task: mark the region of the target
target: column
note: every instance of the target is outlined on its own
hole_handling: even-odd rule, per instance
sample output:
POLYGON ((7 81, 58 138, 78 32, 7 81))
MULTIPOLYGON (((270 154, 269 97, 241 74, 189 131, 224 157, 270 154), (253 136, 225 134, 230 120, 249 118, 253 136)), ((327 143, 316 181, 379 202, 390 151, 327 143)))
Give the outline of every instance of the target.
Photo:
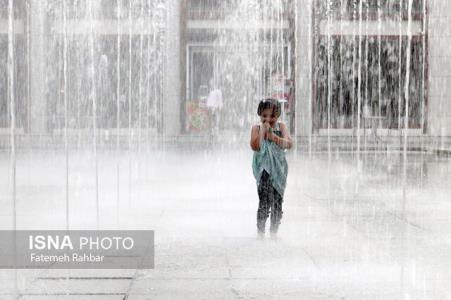
POLYGON ((44 18, 45 12, 44 7, 45 3, 42 1, 30 1, 30 50, 30 78, 31 96, 30 131, 34 134, 41 134, 46 133, 46 114, 45 75, 45 57, 44 53, 45 37, 44 18))
POLYGON ((167 16, 166 41, 165 81, 165 91, 166 99, 163 99, 163 118, 164 134, 167 136, 174 136, 179 134, 181 130, 180 113, 180 104, 182 100, 181 87, 181 78, 180 69, 181 71, 180 49, 181 45, 180 40, 180 26, 181 8, 182 4, 181 1, 167 1, 167 16))
POLYGON ((295 61, 296 103, 296 109, 295 118, 296 134, 299 136, 308 136, 312 130, 312 116, 311 112, 312 90, 312 78, 311 74, 312 58, 311 25, 312 27, 312 10, 313 0, 296 0, 296 6, 297 14, 295 39, 296 39, 295 61))

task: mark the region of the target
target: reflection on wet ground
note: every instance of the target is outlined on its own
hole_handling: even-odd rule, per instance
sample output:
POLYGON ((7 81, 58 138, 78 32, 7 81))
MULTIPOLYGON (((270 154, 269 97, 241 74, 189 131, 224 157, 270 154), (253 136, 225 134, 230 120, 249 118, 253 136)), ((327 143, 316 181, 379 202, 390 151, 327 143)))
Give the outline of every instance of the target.
MULTIPOLYGON (((151 270, 38 270, 0 270, 0 298, 9 299, 16 291, 25 299, 59 299, 64 295, 70 295, 70 299, 164 299, 173 298, 196 299, 200 297, 221 298, 326 298, 365 299, 372 298, 395 299, 405 298, 444 299, 451 296, 447 288, 451 278, 451 220, 450 216, 451 206, 451 162, 449 158, 423 153, 408 153, 406 161, 402 152, 360 153, 360 160, 352 153, 288 153, 289 171, 282 223, 277 240, 256 238, 256 211, 258 203, 256 185, 251 168, 252 151, 212 150, 195 152, 174 151, 116 155, 100 151, 98 158, 98 183, 96 187, 95 159, 90 152, 71 152, 69 158, 70 229, 90 229, 96 226, 96 189, 98 193, 100 229, 155 229, 155 268, 151 270)), ((20 152, 17 159, 17 229, 61 229, 65 227, 65 176, 66 172, 64 152, 20 152)), ((0 199, 2 210, 1 229, 11 229, 11 187, 8 156, 0 157, 0 199)))

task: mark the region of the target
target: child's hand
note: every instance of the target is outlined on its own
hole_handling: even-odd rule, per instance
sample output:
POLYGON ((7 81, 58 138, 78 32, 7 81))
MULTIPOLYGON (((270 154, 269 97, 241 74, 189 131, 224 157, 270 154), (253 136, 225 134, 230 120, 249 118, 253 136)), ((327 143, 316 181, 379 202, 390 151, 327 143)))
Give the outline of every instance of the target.
POLYGON ((264 134, 263 138, 266 140, 269 138, 268 133, 269 135, 268 131, 270 127, 270 126, 269 122, 264 122, 262 126, 262 127, 264 134))
POLYGON ((268 140, 276 142, 275 141, 275 135, 272 130, 267 133, 267 138, 268 140))

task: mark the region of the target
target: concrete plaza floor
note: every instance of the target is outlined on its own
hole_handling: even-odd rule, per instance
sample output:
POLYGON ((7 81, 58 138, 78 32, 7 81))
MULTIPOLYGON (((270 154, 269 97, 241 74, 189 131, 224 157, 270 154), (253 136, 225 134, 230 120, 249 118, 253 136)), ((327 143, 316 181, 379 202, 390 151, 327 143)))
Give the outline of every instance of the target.
MULTIPOLYGON (((361 153, 359 161, 355 153, 302 153, 288 152, 289 171, 287 188, 283 206, 284 213, 278 239, 257 239, 256 228, 257 190, 251 167, 252 152, 248 149, 191 151, 175 151, 114 154, 100 151, 98 157, 99 224, 101 229, 155 229, 155 268, 148 270, 0 270, 0 299, 13 299, 15 294, 24 299, 450 299, 451 273, 451 159, 425 153, 408 153, 406 165, 401 152, 361 153)), ((65 209, 65 152, 20 151, 17 155, 17 229, 64 229, 66 220, 65 209)), ((97 223, 95 200, 95 159, 91 152, 69 151, 70 229, 95 229, 97 223)), ((9 155, 5 153, 0 155, 0 230, 11 229, 11 188, 9 155)))

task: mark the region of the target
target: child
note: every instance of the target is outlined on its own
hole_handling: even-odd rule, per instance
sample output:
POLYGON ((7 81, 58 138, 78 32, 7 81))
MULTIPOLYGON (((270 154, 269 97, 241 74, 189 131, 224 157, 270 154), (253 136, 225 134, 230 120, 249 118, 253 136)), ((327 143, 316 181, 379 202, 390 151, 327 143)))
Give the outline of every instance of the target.
POLYGON ((292 146, 292 141, 288 130, 285 124, 277 121, 281 113, 281 105, 276 99, 264 99, 258 104, 257 114, 260 116, 261 124, 252 126, 250 145, 254 152, 252 165, 254 177, 256 178, 259 198, 259 205, 257 213, 257 227, 259 238, 264 237, 266 219, 268 218, 270 209, 271 209, 271 226, 270 228, 271 238, 276 236, 282 215, 282 204, 288 170, 288 166, 285 156, 285 149, 290 149, 292 146))

